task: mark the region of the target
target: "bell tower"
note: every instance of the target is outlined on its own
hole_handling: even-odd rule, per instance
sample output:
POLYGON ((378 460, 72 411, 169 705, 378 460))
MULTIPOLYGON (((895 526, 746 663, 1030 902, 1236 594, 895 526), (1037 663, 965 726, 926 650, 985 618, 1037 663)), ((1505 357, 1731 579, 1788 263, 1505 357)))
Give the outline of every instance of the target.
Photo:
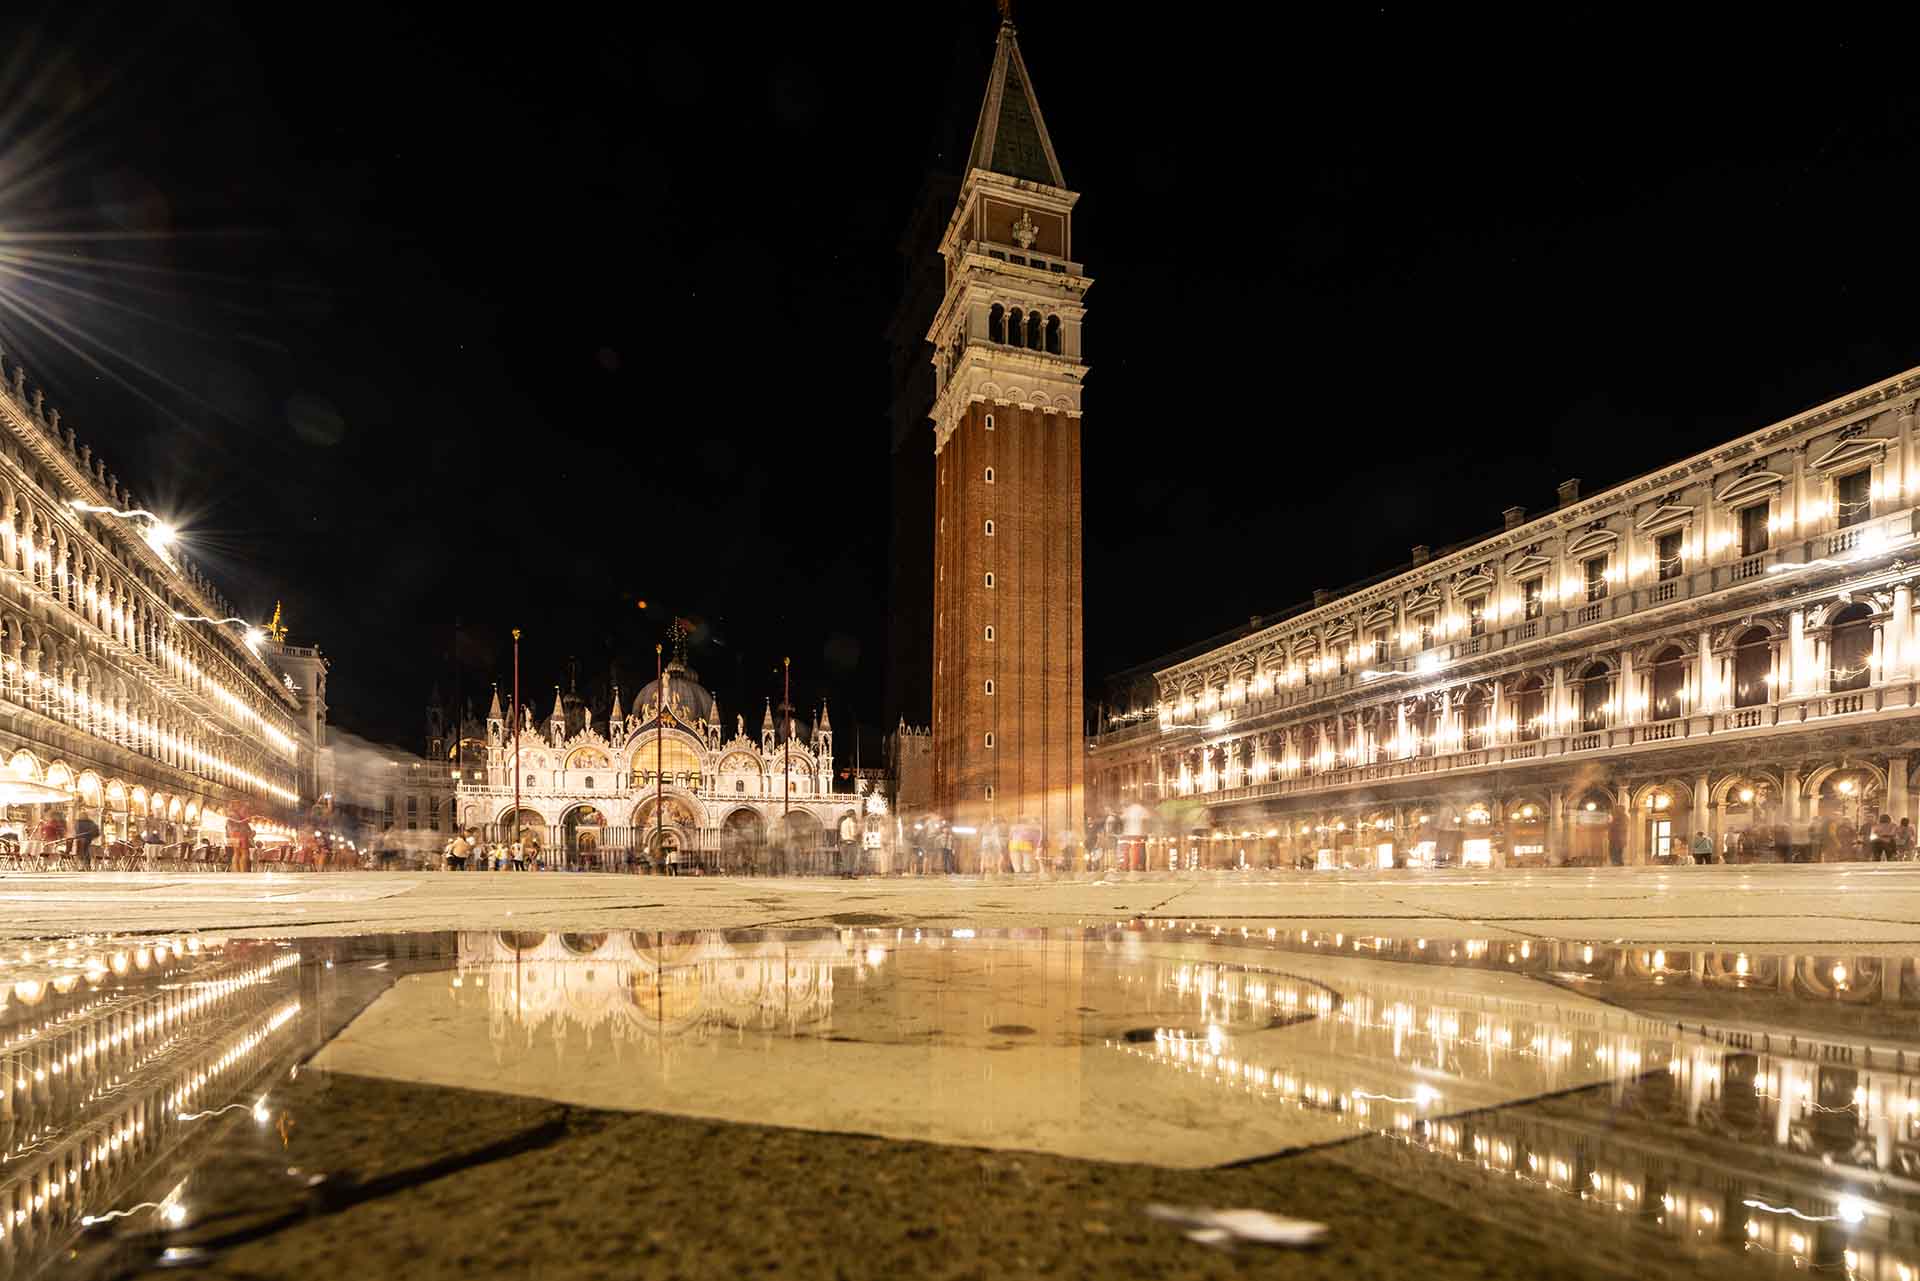
MULTIPOLYGON (((944 297, 928 336, 934 352, 935 504, 933 807, 957 827, 1021 829, 1049 857, 1073 848, 1081 858, 1084 758, 1080 438, 1084 296, 1092 283, 1073 254, 1072 212, 1078 197, 1065 183, 1011 22, 1003 10, 996 51, 958 199, 940 246, 947 281, 944 297)), ((962 833, 955 848, 967 870, 978 867, 979 836, 962 833)))

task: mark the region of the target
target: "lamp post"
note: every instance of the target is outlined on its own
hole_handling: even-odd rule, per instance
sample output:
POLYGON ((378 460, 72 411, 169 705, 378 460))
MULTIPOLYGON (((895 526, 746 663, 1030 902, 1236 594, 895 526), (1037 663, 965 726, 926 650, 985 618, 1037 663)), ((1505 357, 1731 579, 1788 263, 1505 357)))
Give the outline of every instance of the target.
POLYGON ((513 755, 514 806, 512 818, 513 830, 512 839, 516 842, 521 841, 520 797, 521 777, 519 739, 521 722, 519 680, 519 653, 521 630, 516 628, 511 631, 513 646, 513 690, 512 699, 513 755))

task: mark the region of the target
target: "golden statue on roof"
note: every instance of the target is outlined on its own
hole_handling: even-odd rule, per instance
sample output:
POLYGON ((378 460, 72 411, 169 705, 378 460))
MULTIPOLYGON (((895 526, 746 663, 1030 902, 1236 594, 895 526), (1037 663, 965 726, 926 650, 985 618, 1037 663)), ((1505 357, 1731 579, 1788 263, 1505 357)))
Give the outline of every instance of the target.
POLYGON ((283 644, 287 635, 287 630, 281 623, 282 610, 280 601, 276 601, 274 613, 266 629, 268 635, 277 644, 283 644))

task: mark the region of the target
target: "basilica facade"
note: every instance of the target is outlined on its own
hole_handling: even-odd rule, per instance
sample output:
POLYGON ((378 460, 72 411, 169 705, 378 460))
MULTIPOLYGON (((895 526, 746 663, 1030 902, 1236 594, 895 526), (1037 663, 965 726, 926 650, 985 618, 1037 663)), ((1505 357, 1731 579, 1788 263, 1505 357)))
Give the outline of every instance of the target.
POLYGON ((1556 508, 1538 516, 1510 507, 1500 531, 1437 554, 1415 547, 1413 564, 1146 666, 1112 683, 1088 764, 1101 833, 1117 861, 1137 866, 1349 866, 1643 863, 1682 859, 1702 832, 1722 859, 1859 857, 1856 837, 1880 815, 1911 819, 1920 737, 1920 653, 1912 593, 1920 554, 1920 370, 1911 370, 1588 497, 1567 481, 1556 508))
POLYGON ((578 696, 557 691, 547 721, 538 724, 524 705, 517 734, 496 690, 486 722, 485 766, 458 781, 454 796, 460 828, 510 840, 513 832, 540 848, 543 863, 622 865, 630 859, 662 863, 670 851, 683 863, 734 871, 752 870, 773 849, 814 856, 841 842, 848 821, 860 828, 865 798, 860 791, 834 792, 833 730, 825 705, 810 724, 802 728, 787 709, 764 708, 757 737, 749 737, 743 716, 736 715, 729 735, 716 701, 678 651, 658 679, 643 688, 630 708, 624 708, 617 687, 605 719, 597 718, 578 696))

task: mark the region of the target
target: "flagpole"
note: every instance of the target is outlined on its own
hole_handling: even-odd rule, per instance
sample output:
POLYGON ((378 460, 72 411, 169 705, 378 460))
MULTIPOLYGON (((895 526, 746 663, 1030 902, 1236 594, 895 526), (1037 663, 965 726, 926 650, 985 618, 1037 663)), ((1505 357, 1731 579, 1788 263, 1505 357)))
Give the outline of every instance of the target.
POLYGON ((783 728, 784 739, 783 772, 783 845, 786 852, 785 862, 791 864, 792 854, 790 812, 791 783, 790 778, 791 743, 792 732, 790 694, 790 657, 783 657, 783 716, 786 722, 783 728))
POLYGON ((654 855, 661 860, 664 870, 663 825, 664 820, 663 797, 663 731, 665 708, 665 693, 662 662, 662 644, 656 643, 656 844, 654 855))
POLYGON ((512 631, 513 651, 513 694, 512 698, 513 758, 512 766, 514 783, 513 842, 521 840, 520 799, 521 775, 519 738, 521 720, 519 678, 519 655, 521 630, 515 627, 512 631))

